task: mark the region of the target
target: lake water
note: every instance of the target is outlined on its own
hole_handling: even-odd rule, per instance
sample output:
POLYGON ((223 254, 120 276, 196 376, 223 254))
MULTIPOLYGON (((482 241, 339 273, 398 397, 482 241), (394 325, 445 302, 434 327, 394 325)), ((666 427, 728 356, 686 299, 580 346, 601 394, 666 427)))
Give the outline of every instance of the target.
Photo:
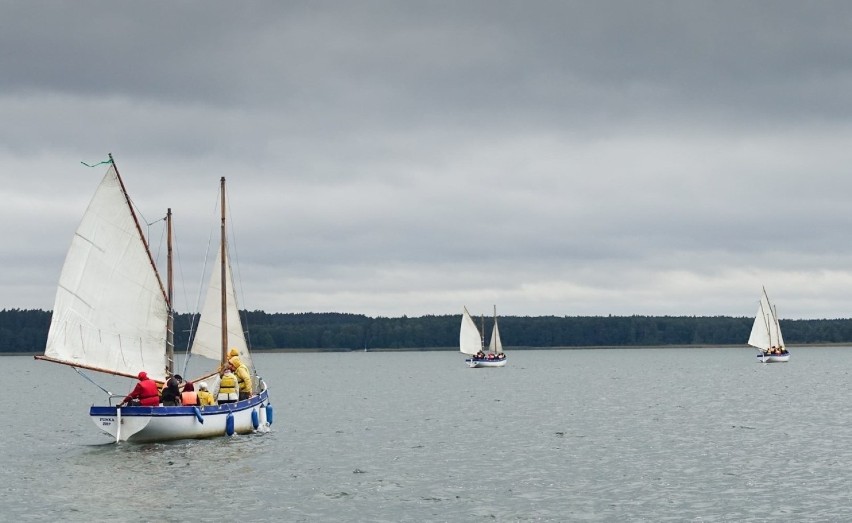
MULTIPOLYGON (((87 418, 88 406, 106 395, 67 367, 16 356, 2 357, 9 383, 0 403, 6 416, 0 435, 2 454, 0 502, 3 520, 46 521, 283 521, 852 521, 852 427, 848 422, 847 404, 852 348, 793 348, 790 364, 760 364, 746 348, 510 351, 508 366, 497 369, 467 369, 459 352, 405 352, 257 354, 254 361, 269 387, 276 418, 270 433, 164 444, 114 444, 87 418)), ((124 394, 134 382, 121 379, 113 390, 124 394)))

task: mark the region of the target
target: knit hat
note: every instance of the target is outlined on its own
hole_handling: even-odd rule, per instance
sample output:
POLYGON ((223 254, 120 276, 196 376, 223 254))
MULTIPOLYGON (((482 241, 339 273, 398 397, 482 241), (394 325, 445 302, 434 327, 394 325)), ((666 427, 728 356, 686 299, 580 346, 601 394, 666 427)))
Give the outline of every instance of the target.
POLYGON ((145 371, 141 371, 138 375, 138 379, 141 381, 148 379, 147 373, 145 371))

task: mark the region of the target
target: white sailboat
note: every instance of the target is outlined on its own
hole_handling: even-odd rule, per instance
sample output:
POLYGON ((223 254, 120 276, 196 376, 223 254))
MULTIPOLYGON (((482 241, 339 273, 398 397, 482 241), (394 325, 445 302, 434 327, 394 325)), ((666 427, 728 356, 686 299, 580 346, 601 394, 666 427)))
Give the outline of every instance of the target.
POLYGON ((757 357, 763 363, 780 362, 788 362, 791 354, 786 350, 776 310, 771 304, 764 287, 749 339, 747 343, 760 351, 757 357))
POLYGON ((495 305, 494 314, 494 324, 487 354, 484 350, 484 340, 479 330, 466 308, 464 306, 460 334, 460 352, 472 357, 464 360, 470 368, 485 367, 503 367, 506 363, 506 356, 503 350, 502 343, 500 338, 495 305))
MULTIPOLYGON (((161 383, 174 373, 170 255, 169 259, 168 292, 164 286, 111 154, 109 166, 75 233, 61 273, 45 353, 39 359, 113 375, 135 378, 143 370, 153 379, 161 383)), ((125 396, 110 396, 108 405, 90 407, 90 417, 97 427, 118 441, 147 442, 209 437, 251 432, 271 425, 273 412, 265 389, 255 390, 249 399, 217 406, 113 406, 125 396)), ((221 178, 221 238, 219 256, 221 271, 214 271, 192 352, 209 357, 211 332, 218 329, 221 345, 206 376, 218 378, 217 365, 225 364, 229 347, 238 348, 241 359, 254 373, 236 307, 225 236, 225 181, 221 178), (210 307, 213 299, 219 307, 210 307)), ((167 223, 171 239, 170 210, 167 223)))

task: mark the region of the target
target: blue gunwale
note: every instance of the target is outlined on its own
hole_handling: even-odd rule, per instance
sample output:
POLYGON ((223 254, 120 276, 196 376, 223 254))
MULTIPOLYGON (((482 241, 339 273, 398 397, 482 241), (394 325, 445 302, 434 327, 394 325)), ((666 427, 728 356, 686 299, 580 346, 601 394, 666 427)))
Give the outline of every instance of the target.
MULTIPOLYGON (((196 408, 204 415, 209 414, 217 414, 241 411, 254 407, 268 401, 268 391, 264 391, 259 394, 246 400, 220 405, 199 407, 193 406, 130 406, 121 408, 121 416, 128 416, 164 417, 177 416, 196 416, 196 408)), ((97 406, 93 405, 90 409, 90 416, 115 416, 117 412, 117 406, 97 406)))

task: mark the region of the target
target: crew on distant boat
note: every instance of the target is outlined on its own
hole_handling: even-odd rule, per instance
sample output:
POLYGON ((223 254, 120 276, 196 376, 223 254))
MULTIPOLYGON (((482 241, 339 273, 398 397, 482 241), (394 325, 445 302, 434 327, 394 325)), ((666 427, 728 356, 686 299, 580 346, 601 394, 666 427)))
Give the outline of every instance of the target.
POLYGON ((501 352, 496 354, 492 352, 486 353, 482 351, 478 351, 473 358, 476 362, 476 360, 489 361, 502 360, 506 358, 505 354, 501 352))
POLYGON ((779 347, 773 346, 768 349, 763 351, 764 355, 768 356, 771 355, 784 355, 788 354, 788 352, 785 347, 779 347))
POLYGON ((230 367, 227 367, 222 373, 218 395, 218 403, 221 404, 236 402, 238 398, 237 389, 237 379, 232 372, 230 367))
POLYGON ((137 406, 158 406, 160 401, 159 393, 156 382, 148 377, 146 371, 141 371, 138 375, 138 382, 133 390, 122 401, 118 406, 132 405, 137 406))
POLYGON ((211 406, 216 405, 216 401, 211 392, 209 392, 207 383, 202 380, 199 384, 199 390, 197 393, 199 406, 211 406))

